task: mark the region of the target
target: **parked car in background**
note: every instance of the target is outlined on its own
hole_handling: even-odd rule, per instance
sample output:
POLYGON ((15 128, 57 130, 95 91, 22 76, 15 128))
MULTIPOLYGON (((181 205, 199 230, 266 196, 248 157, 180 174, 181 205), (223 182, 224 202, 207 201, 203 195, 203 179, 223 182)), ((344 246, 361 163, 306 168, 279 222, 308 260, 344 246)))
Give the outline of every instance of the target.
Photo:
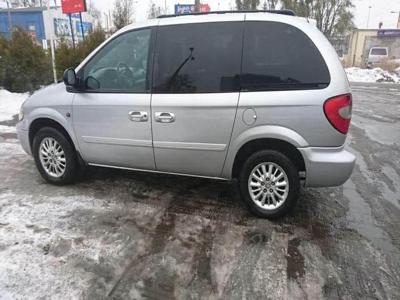
POLYGON ((384 60, 389 58, 389 51, 387 47, 372 47, 369 52, 369 53, 366 64, 368 68, 371 68, 378 64, 384 60))
POLYGON ((277 217, 286 214, 296 203, 301 185, 308 187, 338 186, 344 183, 352 173, 355 157, 343 148, 350 123, 352 100, 346 75, 334 49, 321 32, 305 19, 293 16, 287 11, 270 12, 222 12, 199 15, 169 16, 139 24, 129 25, 116 33, 91 54, 75 69, 66 70, 63 84, 53 85, 34 94, 22 105, 17 135, 26 152, 33 155, 40 174, 49 182, 55 184, 67 184, 75 180, 79 171, 79 164, 213 178, 227 180, 238 179, 242 199, 253 213, 261 217, 277 217))

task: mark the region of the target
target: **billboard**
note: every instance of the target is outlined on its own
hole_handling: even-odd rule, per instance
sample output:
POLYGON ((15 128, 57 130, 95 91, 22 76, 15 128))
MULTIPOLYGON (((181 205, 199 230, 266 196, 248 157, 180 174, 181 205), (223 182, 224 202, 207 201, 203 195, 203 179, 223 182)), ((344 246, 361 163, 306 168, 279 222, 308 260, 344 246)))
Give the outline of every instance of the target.
POLYGON ((54 28, 56 36, 60 37, 65 36, 70 36, 71 34, 71 33, 69 21, 70 20, 64 19, 55 18, 54 21, 54 28))
POLYGON ((75 26, 76 32, 78 36, 82 36, 82 28, 85 36, 88 34, 89 34, 92 29, 92 23, 88 22, 82 22, 82 27, 81 26, 81 22, 79 21, 78 20, 75 24, 75 26))
POLYGON ((84 0, 61 0, 62 10, 63 13, 66 14, 77 13, 86 11, 86 1, 84 0))
MULTIPOLYGON (((175 7, 175 14, 177 15, 182 14, 186 14, 195 13, 196 11, 196 5, 192 4, 176 4, 175 7)), ((209 12, 210 10, 210 6, 207 4, 200 4, 198 12, 209 12)))

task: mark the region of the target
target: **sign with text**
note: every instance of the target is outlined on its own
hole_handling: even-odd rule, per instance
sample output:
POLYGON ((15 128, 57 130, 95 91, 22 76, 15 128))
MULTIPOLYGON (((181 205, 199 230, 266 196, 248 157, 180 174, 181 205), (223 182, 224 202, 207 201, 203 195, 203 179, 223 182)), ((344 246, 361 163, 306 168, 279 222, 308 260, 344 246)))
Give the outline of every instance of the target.
POLYGON ((400 37, 400 29, 380 29, 382 30, 378 30, 377 35, 379 37, 400 37))
POLYGON ((77 13, 86 11, 86 1, 84 0, 61 0, 62 10, 63 13, 66 14, 77 13))
MULTIPOLYGON (((195 13, 196 11, 196 5, 192 4, 176 4, 175 7, 175 14, 177 15, 182 14, 186 14, 195 13)), ((210 10, 210 6, 207 4, 200 4, 198 11, 199 12, 203 12, 203 13, 211 11, 210 10)))

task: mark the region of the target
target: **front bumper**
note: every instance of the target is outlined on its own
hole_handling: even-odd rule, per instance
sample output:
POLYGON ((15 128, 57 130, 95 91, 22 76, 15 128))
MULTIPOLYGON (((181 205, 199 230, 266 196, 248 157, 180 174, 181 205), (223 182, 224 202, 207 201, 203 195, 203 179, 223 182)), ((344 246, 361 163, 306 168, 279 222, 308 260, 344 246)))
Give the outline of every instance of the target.
POLYGON ((354 155, 344 149, 344 147, 336 148, 314 148, 311 147, 307 148, 298 148, 302 155, 305 163, 306 173, 305 187, 320 187, 337 186, 341 185, 348 180, 352 173, 356 159, 354 155))
POLYGON ((32 155, 29 139, 29 131, 24 128, 24 122, 18 122, 16 126, 18 139, 23 149, 27 154, 32 155))

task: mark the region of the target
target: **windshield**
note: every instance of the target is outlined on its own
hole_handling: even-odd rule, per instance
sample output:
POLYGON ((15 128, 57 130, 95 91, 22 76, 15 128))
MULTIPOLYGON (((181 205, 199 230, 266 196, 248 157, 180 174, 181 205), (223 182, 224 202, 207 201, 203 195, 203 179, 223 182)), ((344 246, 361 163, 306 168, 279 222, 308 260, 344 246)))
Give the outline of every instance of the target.
POLYGON ((371 55, 373 55, 386 56, 387 54, 387 49, 383 48, 372 48, 371 51, 371 55))

